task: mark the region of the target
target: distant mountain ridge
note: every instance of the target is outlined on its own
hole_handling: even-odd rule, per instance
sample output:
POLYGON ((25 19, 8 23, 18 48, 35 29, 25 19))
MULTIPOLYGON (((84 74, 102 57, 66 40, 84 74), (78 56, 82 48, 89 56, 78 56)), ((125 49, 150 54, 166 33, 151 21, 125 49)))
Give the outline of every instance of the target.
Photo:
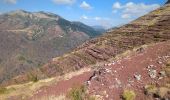
POLYGON ((71 22, 55 14, 41 11, 42 12, 29 12, 22 10, 15 10, 17 11, 12 11, 8 13, 1 14, 0 17, 0 72, 0 83, 13 77, 32 70, 35 68, 39 67, 51 60, 54 57, 59 56, 65 53, 70 51, 87 40, 88 40, 101 34, 97 31, 91 27, 84 24, 80 22, 71 22))
POLYGON ((92 26, 94 29, 100 33, 102 33, 106 32, 107 28, 106 30, 103 26, 95 25, 97 26, 92 26))
MULTIPOLYGON (((16 21, 19 21, 19 17, 21 22, 22 20, 23 22, 22 21, 23 26, 19 28, 24 28, 24 27, 26 28, 32 24, 37 24, 45 27, 46 28, 45 24, 49 24, 47 23, 44 23, 42 22, 46 20, 48 22, 53 21, 53 24, 52 22, 50 23, 51 25, 55 25, 57 24, 61 26, 61 28, 63 28, 65 32, 69 31, 69 26, 72 30, 73 31, 82 31, 84 32, 91 37, 96 36, 100 34, 102 34, 97 32, 93 29, 93 28, 84 24, 80 22, 71 22, 55 14, 47 12, 39 11, 41 12, 33 12, 33 13, 22 10, 18 10, 14 11, 1 15, 1 19, 3 19, 2 16, 7 17, 7 16, 14 17, 18 17, 16 21), (80 27, 83 30, 79 30, 80 27), (64 27, 65 25, 67 28, 67 29, 64 27), (77 27, 79 28, 74 28, 77 27), (34 21, 36 22, 33 22, 34 21), (87 29, 89 30, 86 30, 87 29)), ((9 29, 9 27, 5 27, 5 31, 7 29, 9 29)), ((2 28, 1 26, 0 28, 2 28)))
POLYGON ((168 4, 170 3, 170 0, 169 0, 165 3, 168 4))

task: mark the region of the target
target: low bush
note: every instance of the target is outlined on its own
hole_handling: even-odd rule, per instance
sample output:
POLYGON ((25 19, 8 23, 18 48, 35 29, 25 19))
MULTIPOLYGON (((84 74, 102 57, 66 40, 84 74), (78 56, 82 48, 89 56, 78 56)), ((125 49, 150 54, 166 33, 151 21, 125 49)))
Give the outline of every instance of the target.
POLYGON ((29 74, 28 77, 29 80, 33 82, 38 82, 39 81, 38 77, 33 75, 34 74, 29 74))
POLYGON ((131 90, 124 90, 123 95, 122 96, 123 100, 134 100, 136 96, 135 92, 131 90))
POLYGON ((7 89, 3 87, 1 87, 0 90, 0 94, 5 94, 7 91, 7 89))
POLYGON ((81 85, 83 86, 77 86, 72 88, 69 92, 67 96, 69 99, 74 100, 95 100, 95 98, 86 93, 86 89, 85 86, 81 85))

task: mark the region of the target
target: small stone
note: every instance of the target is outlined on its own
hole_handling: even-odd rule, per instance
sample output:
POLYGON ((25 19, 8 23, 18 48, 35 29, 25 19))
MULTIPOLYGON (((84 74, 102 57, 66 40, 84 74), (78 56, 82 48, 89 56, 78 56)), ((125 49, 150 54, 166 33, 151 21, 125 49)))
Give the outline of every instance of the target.
POLYGON ((140 75, 135 74, 134 76, 136 80, 139 80, 137 81, 141 80, 141 75, 139 74, 140 75))
POLYGON ((149 71, 149 76, 152 78, 156 78, 157 74, 157 71, 152 69, 149 71))
POLYGON ((107 94, 106 97, 107 98, 110 96, 107 94))
POLYGON ((162 77, 166 77, 166 72, 164 71, 160 71, 159 73, 162 77))
POLYGON ((109 73, 112 71, 108 69, 107 70, 106 68, 106 72, 109 73))
POLYGON ((159 64, 162 64, 162 62, 160 61, 156 62, 159 64))
POLYGON ((158 80, 164 79, 163 78, 163 77, 159 77, 158 80))

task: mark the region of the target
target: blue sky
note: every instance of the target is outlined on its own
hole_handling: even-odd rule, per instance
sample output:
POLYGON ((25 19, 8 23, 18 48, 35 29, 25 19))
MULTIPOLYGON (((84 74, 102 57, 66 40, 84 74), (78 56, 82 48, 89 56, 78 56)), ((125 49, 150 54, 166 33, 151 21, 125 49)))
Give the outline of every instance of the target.
POLYGON ((163 5, 166 1, 167 0, 0 0, 0 13, 3 13, 19 9, 21 9, 32 12, 42 11, 51 12, 59 15, 70 21, 80 21, 88 25, 100 25, 106 27, 104 28, 108 28, 121 25, 133 20, 163 5))

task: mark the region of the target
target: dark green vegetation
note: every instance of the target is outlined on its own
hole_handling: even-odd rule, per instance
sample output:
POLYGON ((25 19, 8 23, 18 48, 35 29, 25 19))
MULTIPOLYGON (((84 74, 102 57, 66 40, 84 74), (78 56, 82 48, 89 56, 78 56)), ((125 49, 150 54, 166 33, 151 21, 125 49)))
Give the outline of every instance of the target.
POLYGON ((15 11, 3 14, 0 15, 0 65, 0 83, 5 82, 10 79, 14 77, 31 71, 35 69, 40 67, 45 64, 53 58, 61 55, 67 52, 69 52, 76 47, 81 44, 85 41, 93 37, 95 37, 101 34, 101 33, 90 27, 82 23, 78 22, 71 22, 57 15, 51 13, 41 12, 34 12, 36 13, 27 12, 22 10, 18 10, 16 11, 15 11))

